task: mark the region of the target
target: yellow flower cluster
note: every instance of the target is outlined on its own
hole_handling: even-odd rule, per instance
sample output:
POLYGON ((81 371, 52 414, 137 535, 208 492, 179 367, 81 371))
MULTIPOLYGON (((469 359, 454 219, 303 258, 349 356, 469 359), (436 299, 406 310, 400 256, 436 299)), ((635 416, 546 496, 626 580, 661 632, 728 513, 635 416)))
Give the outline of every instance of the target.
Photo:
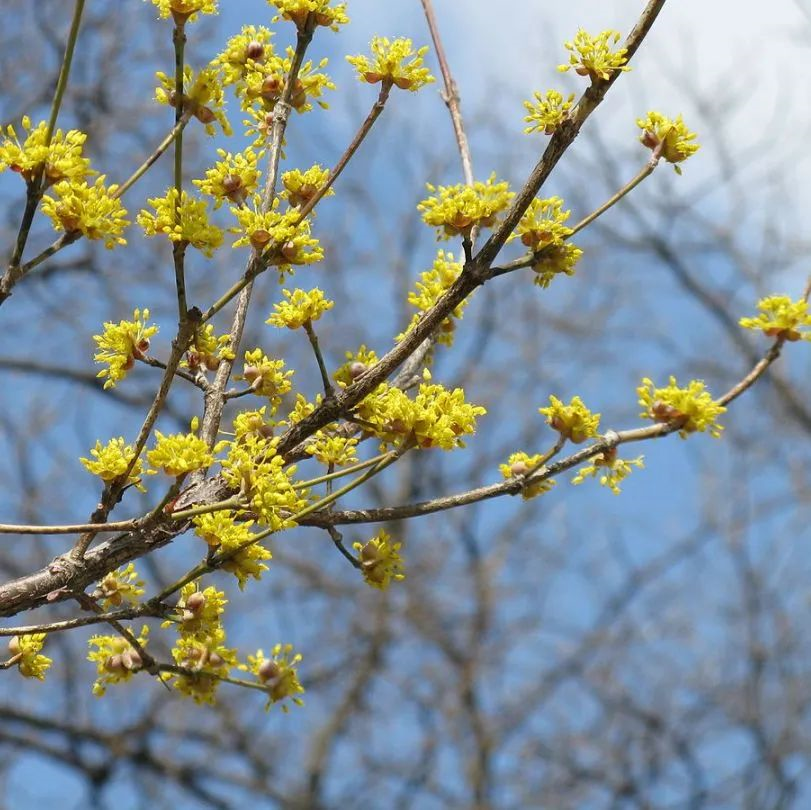
POLYGON ((357 542, 353 544, 353 548, 359 553, 362 574, 367 584, 380 590, 386 590, 390 584, 392 580, 399 581, 405 579, 402 564, 402 559, 399 553, 402 543, 392 543, 390 537, 384 530, 380 530, 373 538, 364 544, 357 542))
POLYGON ((727 409, 717 403, 706 389, 702 380, 692 380, 686 388, 679 388, 675 377, 671 376, 667 387, 657 389, 649 378, 643 378, 642 385, 637 388, 639 403, 644 409, 640 416, 661 423, 678 423, 680 436, 685 439, 688 433, 708 431, 713 438, 719 438, 724 428, 715 421, 727 409))
POLYGON ((336 435, 331 435, 324 430, 319 430, 305 448, 307 453, 323 464, 327 465, 332 464, 339 467, 357 463, 356 447, 359 439, 336 435))
POLYGON ((809 311, 808 302, 804 299, 793 301, 789 296, 781 295, 776 295, 763 298, 759 301, 757 306, 761 313, 754 317, 745 317, 740 319, 739 323, 741 327, 761 331, 768 336, 792 342, 803 340, 811 340, 811 333, 808 329, 811 325, 811 315, 809 311))
POLYGON ((697 136, 686 127, 681 115, 672 120, 657 112, 653 111, 648 113, 647 118, 637 120, 637 126, 644 131, 640 138, 641 143, 652 150, 659 149, 661 157, 668 162, 674 164, 674 169, 681 174, 680 168, 676 164, 685 160, 699 150, 700 145, 692 142, 697 136))
POLYGON ((536 91, 534 95, 535 101, 523 101, 527 114, 523 120, 530 125, 523 130, 527 134, 540 131, 547 135, 551 135, 564 121, 568 120, 569 112, 573 105, 574 93, 565 99, 562 94, 554 90, 550 90, 543 94, 536 91))
POLYGON ((291 271, 293 265, 304 265, 322 261, 324 254, 323 249, 318 240, 310 235, 310 223, 308 219, 300 220, 297 210, 293 208, 283 213, 277 211, 278 199, 274 201, 273 209, 266 212, 262 212, 259 198, 255 198, 252 207, 231 208, 239 224, 230 230, 241 235, 234 243, 234 247, 249 245, 262 254, 263 260, 272 266, 278 266, 281 278, 287 272, 291 271))
POLYGON ((337 32, 339 26, 348 23, 349 19, 346 13, 347 4, 343 1, 334 6, 330 6, 331 0, 269 0, 279 11, 282 18, 293 21, 299 30, 303 30, 307 22, 308 16, 312 14, 315 25, 327 27, 337 32))
MULTIPOLYGON (((143 661, 139 652, 123 637, 116 635, 95 635, 90 637, 88 644, 91 649, 88 654, 88 660, 95 663, 97 668, 97 678, 93 686, 93 694, 99 697, 104 695, 108 686, 116 684, 129 680, 135 672, 143 668, 143 661)), ((143 648, 147 645, 149 629, 145 624, 137 638, 138 644, 143 648)))
POLYGON ((178 201, 177 189, 173 187, 168 189, 164 197, 149 199, 149 203, 155 210, 155 215, 143 209, 137 217, 137 221, 148 237, 164 233, 171 241, 188 244, 200 250, 205 256, 210 257, 223 242, 223 233, 221 229, 209 223, 206 202, 191 197, 185 190, 181 193, 179 206, 178 201))
POLYGON ((610 79, 612 74, 618 71, 627 71, 631 69, 626 64, 626 57, 627 49, 623 48, 612 50, 613 46, 620 41, 620 33, 612 30, 605 30, 596 36, 590 35, 582 29, 578 29, 573 41, 563 43, 569 52, 569 64, 560 65, 558 70, 564 72, 573 68, 578 75, 591 77, 592 83, 599 79, 606 80, 610 79))
POLYGON ((239 492, 255 515, 259 524, 275 532, 296 526, 294 515, 306 505, 306 490, 295 488, 293 478, 296 471, 296 466, 285 466, 285 460, 275 452, 279 439, 268 439, 261 435, 249 434, 237 441, 228 443, 229 449, 226 458, 221 462, 225 481, 230 487, 239 492))
POLYGON ((46 637, 46 633, 34 633, 32 634, 13 636, 8 643, 8 648, 11 655, 10 663, 16 665, 21 675, 25 677, 44 680, 46 672, 52 663, 52 659, 40 653, 44 645, 46 637))
POLYGON ((564 241, 572 234, 573 230, 564 224, 570 216, 570 210, 563 210, 563 200, 557 196, 546 199, 534 199, 522 217, 517 227, 508 239, 520 238, 522 243, 536 254, 532 268, 536 275, 534 282, 544 288, 548 287, 555 275, 562 273, 570 276, 574 274, 574 269, 583 252, 572 243, 564 241))
MULTIPOLYGON (((253 119, 254 125, 246 134, 255 134, 258 140, 263 140, 272 122, 271 112, 282 96, 294 59, 294 50, 288 46, 285 57, 274 55, 266 56, 264 62, 249 64, 244 73, 244 85, 237 84, 236 89, 241 98, 242 107, 253 119)), ((301 65, 290 99, 291 106, 299 113, 311 111, 313 99, 321 108, 328 108, 327 103, 321 100, 325 90, 335 89, 335 85, 326 73, 320 72, 328 63, 328 59, 324 58, 316 65, 310 59, 301 65)))
POLYGON ((417 447, 425 449, 435 447, 449 450, 465 446, 462 437, 475 432, 477 417, 486 413, 485 407, 466 403, 464 391, 460 388, 449 391, 440 385, 424 383, 420 385, 419 392, 412 401, 404 391, 384 383, 359 405, 358 414, 364 421, 369 423, 375 433, 383 442, 398 445, 405 441, 413 441, 417 447))
POLYGON ((417 206, 426 224, 439 228, 438 239, 447 239, 460 235, 468 239, 474 227, 491 227, 496 223, 498 214, 506 209, 515 194, 509 191, 507 182, 495 182, 495 174, 492 174, 485 183, 478 181, 471 186, 462 184, 436 187, 427 183, 428 190, 437 194, 422 201, 417 206))
POLYGON ((268 421, 264 418, 268 406, 263 406, 257 410, 249 411, 243 411, 237 414, 233 421, 233 425, 234 433, 237 439, 253 435, 265 438, 273 438, 273 428, 277 423, 272 421, 268 421))
POLYGON ((205 442, 193 433, 177 434, 166 436, 159 431, 155 431, 156 441, 154 449, 147 452, 147 461, 154 467, 164 472, 167 476, 178 477, 199 469, 205 469, 212 465, 214 459, 205 442))
POLYGON ((281 397, 292 389, 290 378, 295 371, 284 371, 285 364, 283 360, 271 360, 259 348, 246 352, 243 373, 240 378, 248 382, 255 393, 259 396, 267 397, 270 401, 272 416, 281 404, 281 397))
MULTIPOLYGON (((312 197, 324 186, 329 178, 330 170, 323 168, 319 164, 315 164, 304 172, 298 169, 285 172, 280 177, 285 190, 282 193, 292 207, 299 207, 307 204, 312 197)), ((334 196, 334 189, 330 188, 324 196, 334 196)))
POLYGON ((221 677, 228 676, 231 669, 237 665, 236 652, 231 648, 225 646, 225 631, 219 624, 212 632, 201 637, 194 634, 181 634, 172 650, 172 654, 176 664, 186 670, 184 674, 168 676, 164 680, 171 679, 174 687, 182 694, 193 699, 198 704, 214 704, 221 677))
MULTIPOLYGON (((507 479, 519 476, 523 476, 539 468, 543 458, 542 454, 529 455, 523 451, 511 453, 506 464, 500 464, 499 469, 503 477, 507 479)), ((555 479, 547 479, 535 482, 524 487, 521 492, 523 500, 528 500, 551 490, 556 484, 555 479)))
POLYGON ((136 605, 140 596, 144 593, 143 582, 138 575, 132 562, 125 566, 109 573, 99 582, 93 594, 93 598, 100 600, 102 609, 108 610, 119 607, 125 602, 136 605))
MULTIPOLYGON (((123 437, 109 439, 106 445, 102 445, 101 441, 97 440, 95 446, 89 451, 95 460, 84 457, 80 458, 81 462, 90 473, 98 476, 105 482, 118 481, 128 468, 135 454, 134 446, 125 443, 123 437)), ((128 476, 126 483, 135 485, 141 492, 146 491, 141 482, 143 470, 142 460, 138 458, 128 476)))
POLYGON ((263 26, 251 26, 243 26, 240 33, 232 37, 228 40, 224 49, 211 63, 220 69, 223 87, 238 84, 244 85, 246 76, 249 72, 257 70, 257 66, 273 55, 273 50, 270 42, 273 32, 263 26))
POLYGON ((319 319, 323 313, 329 310, 334 306, 334 302, 325 298, 323 293, 318 287, 308 291, 296 289, 291 292, 286 289, 282 291, 284 296, 287 300, 274 304, 274 311, 265 322, 270 325, 295 329, 319 319))
POLYGON ((182 587, 176 608, 176 619, 167 621, 162 624, 163 629, 175 625, 181 634, 203 640, 208 636, 215 634, 221 623, 221 616, 228 602, 224 593, 211 586, 200 591, 198 582, 189 582, 182 587))
POLYGON ((569 406, 565 404, 555 396, 549 395, 550 406, 543 408, 539 408, 539 413, 547 417, 547 423, 564 438, 575 443, 580 443, 590 438, 596 438, 601 415, 592 413, 584 404, 579 396, 572 397, 569 406))
POLYGON ((204 179, 192 181, 202 193, 215 198, 214 207, 218 209, 225 199, 236 204, 241 204, 256 191, 261 173, 258 167, 258 162, 263 155, 263 151, 256 152, 249 147, 242 152, 234 155, 222 149, 216 150, 221 159, 208 171, 204 179))
MULTIPOLYGON (((422 273, 413 290, 408 293, 408 302, 419 310, 414 315, 406 330, 396 337, 398 342, 416 325, 423 313, 431 309, 456 280, 462 271, 463 263, 455 261, 452 253, 439 250, 431 269, 422 273)), ((442 323, 439 330, 437 341, 446 346, 452 345, 455 327, 455 319, 461 319, 468 301, 466 299, 453 309, 451 313, 442 323)))
POLYGON ((126 240, 120 235, 130 223, 126 218, 127 212, 116 195, 118 185, 104 186, 105 175, 98 176, 93 185, 88 185, 86 181, 60 181, 53 186, 56 197, 45 195, 42 201, 42 212, 51 219, 55 230, 73 234, 79 233, 90 240, 103 240, 106 248, 111 249, 119 244, 126 244, 126 240))
MULTIPOLYGON (((216 120, 224 135, 232 135, 232 130, 225 113, 225 99, 220 74, 216 67, 206 67, 195 73, 188 64, 184 69, 182 108, 184 112, 188 112, 204 124, 207 133, 212 136, 217 132, 213 124, 216 120)), ((156 72, 156 77, 160 83, 155 92, 155 101, 175 108, 175 77, 162 72, 156 72)))
POLYGON ((201 327, 196 328, 190 347, 187 351, 185 363, 191 370, 216 370, 223 359, 233 360, 235 355, 230 346, 230 335, 215 336, 213 324, 205 324, 201 327))
POLYGON ((9 125, 6 130, 7 135, 0 143, 0 172, 8 168, 21 175, 26 182, 31 182, 42 169, 45 186, 64 180, 77 182, 95 173, 90 168, 90 161, 83 157, 83 148, 87 135, 77 130, 70 130, 65 134, 60 128, 53 133, 50 144, 46 145, 47 123, 43 120, 33 129, 29 117, 25 115, 22 119, 22 126, 26 134, 25 140, 21 143, 13 126, 9 125))
POLYGON ((259 579, 268 568, 263 561, 272 559, 272 553, 258 542, 253 541, 254 536, 251 529, 255 522, 248 520, 236 522, 233 511, 224 510, 194 517, 195 531, 210 547, 223 555, 229 555, 222 565, 222 569, 236 576, 241 591, 249 578, 259 579))
POLYGON ((620 494, 621 490, 619 485, 631 472, 633 467, 644 468, 643 456, 627 460, 618 458, 616 447, 593 457, 590 464, 584 466, 572 479, 572 483, 577 485, 583 482, 586 477, 599 477, 600 484, 609 488, 615 494, 620 494))
POLYGON ((351 384, 354 380, 379 361, 377 354, 372 350, 367 348, 365 345, 361 345, 357 352, 345 352, 346 362, 333 374, 333 378, 337 383, 342 388, 351 384))
POLYGON ((346 56, 347 61, 356 68, 361 81, 375 84, 380 82, 413 92, 430 83, 435 81, 428 68, 423 66, 424 57, 428 50, 427 46, 422 47, 414 52, 412 42, 409 38, 398 38, 391 40, 385 37, 373 37, 370 46, 372 58, 364 55, 346 56))
POLYGON ((182 25, 186 20, 194 21, 198 14, 212 15, 218 13, 217 0, 152 0, 152 3, 159 9, 159 18, 167 18, 171 15, 177 24, 182 25))
POLYGON ((107 364, 108 368, 101 370, 96 376, 100 378, 108 377, 104 384, 105 389, 112 387, 124 377, 134 364, 135 359, 140 359, 145 355, 149 347, 149 340, 158 330, 157 326, 147 325, 150 314, 148 309, 141 310, 135 309, 133 315, 133 321, 122 320, 117 324, 105 322, 102 334, 92 336, 99 349, 94 356, 95 362, 107 364))
MULTIPOLYGON (((276 644, 271 651, 271 657, 266 658, 262 650, 258 650, 255 656, 250 654, 247 658, 248 664, 238 667, 242 670, 250 672, 262 683, 268 693, 268 700, 265 707, 266 711, 274 704, 289 698, 297 705, 303 705, 303 700, 298 696, 305 691, 299 681, 296 668, 302 659, 301 654, 293 654, 293 647, 289 644, 276 644)), ((285 713, 289 711, 287 704, 283 704, 282 709, 285 713)))

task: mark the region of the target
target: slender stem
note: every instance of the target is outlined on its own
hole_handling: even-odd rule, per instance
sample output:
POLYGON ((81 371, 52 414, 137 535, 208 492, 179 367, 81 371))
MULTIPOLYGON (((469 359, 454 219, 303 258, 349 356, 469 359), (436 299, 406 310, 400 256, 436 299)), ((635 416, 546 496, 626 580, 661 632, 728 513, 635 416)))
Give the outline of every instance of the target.
POLYGON ((383 111, 392 87, 391 81, 383 80, 378 97, 364 121, 330 173, 326 182, 317 192, 299 211, 299 220, 303 220, 315 207, 334 184, 350 160, 358 150, 374 124, 383 111))
POLYGON ((94 533, 113 531, 127 531, 137 528, 139 521, 135 519, 113 522, 101 525, 89 523, 85 524, 41 525, 42 526, 25 524, 20 525, 0 523, 0 534, 41 535, 76 534, 85 532, 94 533))
POLYGON ((181 116, 169 132, 153 151, 135 171, 131 174, 129 178, 120 185, 111 196, 114 198, 120 198, 129 190, 131 186, 141 178, 167 150, 175 141, 176 138, 181 137, 183 132, 191 117, 191 111, 185 111, 181 116))
POLYGON ((307 488, 339 478, 359 471, 378 463, 386 458, 390 455, 390 450, 373 458, 335 472, 330 473, 302 482, 295 482, 294 488, 307 488))
POLYGON ((317 336, 310 321, 306 321, 303 326, 313 350, 319 369, 325 394, 329 397, 333 394, 333 389, 320 348, 317 336))
MULTIPOLYGON (((186 38, 184 25, 176 22, 173 32, 173 41, 175 57, 175 127, 178 131, 174 141, 174 185, 176 194, 175 201, 175 218, 176 226, 180 224, 183 179, 182 168, 183 144, 183 132, 180 126, 183 117, 184 99, 184 53, 186 38)), ((185 276, 185 254, 187 242, 173 242, 173 260, 175 275, 179 322, 182 324, 187 318, 187 306, 185 276)))
MULTIPOLYGON (((304 28, 299 30, 295 52, 282 95, 274 108, 270 139, 268 171, 263 198, 262 211, 269 211, 274 198, 284 137, 291 109, 290 101, 306 51, 311 41, 316 20, 311 12, 304 28)), ((241 343, 251 296, 253 278, 265 268, 255 250, 249 261, 242 279, 204 313, 202 323, 206 322, 235 296, 239 295, 229 334, 231 349, 235 357, 241 343)), ((225 392, 235 360, 224 358, 219 365, 215 379, 210 389, 206 394, 201 432, 201 438, 212 446, 217 436, 226 400, 225 392)))
POLYGON ((85 4, 84 0, 76 0, 74 11, 65 52, 57 83, 46 133, 45 142, 46 146, 50 145, 64 93, 66 88, 71 66, 83 11, 85 4))
POLYGON ((239 508, 245 505, 240 497, 233 497, 226 500, 214 504, 202 505, 188 509, 171 513, 172 520, 185 520, 200 515, 220 511, 239 508))
POLYGON ((431 34, 441 71, 445 88, 443 99, 449 110, 461 160, 464 178, 467 185, 473 185, 474 177, 471 154, 468 141, 464 127, 460 107, 460 97, 457 85, 451 73, 449 64, 444 49, 433 8, 432 0, 421 0, 429 29, 431 34))

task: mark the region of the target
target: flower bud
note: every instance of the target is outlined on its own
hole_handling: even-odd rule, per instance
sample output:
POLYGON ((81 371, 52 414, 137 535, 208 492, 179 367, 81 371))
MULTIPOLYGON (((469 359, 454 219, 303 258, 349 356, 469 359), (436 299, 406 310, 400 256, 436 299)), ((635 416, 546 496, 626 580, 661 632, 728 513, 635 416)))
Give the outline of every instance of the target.
POLYGON ((524 475, 529 472, 529 468, 525 461, 517 461, 512 464, 510 468, 511 474, 514 476, 524 475))
POLYGON ((353 380, 356 379, 366 372, 367 368, 366 364, 358 361, 355 361, 350 364, 348 371, 349 371, 349 375, 353 380))
POLYGON ((259 666, 257 671, 259 679, 264 683, 277 679, 281 671, 279 666, 273 659, 265 659, 259 666))
POLYGON ((215 116, 212 110, 204 105, 197 108, 194 114, 197 119, 205 125, 211 124, 215 120, 215 116))
POLYGON ((202 592, 196 591, 191 594, 185 601, 185 608, 194 613, 199 613, 206 604, 206 598, 202 592))
POLYGON ((21 647, 20 640, 18 636, 13 636, 8 643, 8 649, 12 656, 19 655, 21 651, 21 647))
POLYGON ((124 668, 130 671, 134 671, 141 668, 143 662, 139 653, 133 649, 129 649, 123 653, 120 657, 121 662, 124 668))
POLYGON ((103 665, 105 669, 110 672, 121 672, 124 668, 121 655, 116 654, 108 657, 103 665))
POLYGON ((246 49, 246 58, 256 61, 260 61, 264 58, 265 49, 264 45, 259 41, 253 40, 248 45, 246 49))

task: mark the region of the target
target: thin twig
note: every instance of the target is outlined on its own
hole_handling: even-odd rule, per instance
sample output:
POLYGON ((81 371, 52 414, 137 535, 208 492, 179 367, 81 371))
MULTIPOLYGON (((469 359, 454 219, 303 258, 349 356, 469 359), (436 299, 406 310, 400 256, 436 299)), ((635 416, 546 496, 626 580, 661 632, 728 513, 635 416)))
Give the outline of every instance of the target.
POLYGON ((329 376, 320 348, 317 336, 313 328, 312 324, 309 320, 304 322, 303 327, 306 333, 314 353, 320 373, 325 394, 329 398, 333 393, 333 388, 329 376))

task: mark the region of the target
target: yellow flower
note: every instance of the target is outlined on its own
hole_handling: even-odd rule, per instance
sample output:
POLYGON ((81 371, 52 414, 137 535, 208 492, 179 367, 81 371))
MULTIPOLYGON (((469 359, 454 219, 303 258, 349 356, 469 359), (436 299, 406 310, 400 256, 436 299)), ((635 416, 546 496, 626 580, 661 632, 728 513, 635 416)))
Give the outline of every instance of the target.
POLYGON ((255 198, 252 207, 230 208, 240 224, 229 230, 242 235, 234 243, 234 247, 249 245, 262 254, 263 260, 272 266, 278 266, 281 276, 292 269, 292 265, 304 265, 322 261, 324 254, 323 249, 318 240, 310 235, 310 221, 306 219, 300 222, 297 210, 293 208, 282 214, 277 211, 278 199, 274 201, 273 209, 264 213, 261 209, 259 198, 255 198))
POLYGON ((237 579, 240 589, 243 589, 249 577, 259 580, 263 572, 269 569, 263 561, 272 559, 272 553, 258 542, 251 542, 254 536, 250 528, 255 524, 252 520, 236 522, 232 510, 222 510, 194 517, 195 531, 211 548, 223 554, 234 552, 222 565, 223 570, 233 574, 237 579))
POLYGON ((184 695, 193 698, 196 703, 213 704, 220 681, 220 676, 227 676, 231 668, 237 665, 236 653, 233 649, 225 646, 225 631, 220 627, 216 627, 210 634, 200 637, 193 635, 181 635, 172 650, 173 657, 177 665, 187 670, 187 674, 178 675, 173 680, 173 686, 184 695))
POLYGON ((270 402, 273 415, 281 403, 281 397, 292 389, 291 378, 295 371, 284 371, 284 360, 271 360, 259 349, 245 352, 245 360, 243 374, 237 379, 243 379, 249 383, 254 392, 259 396, 267 397, 270 402))
MULTIPOLYGON (((182 587, 176 608, 177 612, 177 630, 181 635, 193 637, 201 640, 215 633, 221 625, 221 616, 228 602, 224 593, 210 586, 201 591, 196 582, 190 582, 182 587)), ((175 622, 167 621, 161 624, 163 628, 169 627, 175 622)))
POLYGON ((154 215, 143 209, 137 217, 137 221, 148 237, 164 233, 171 241, 189 244, 201 251, 206 256, 210 258, 223 241, 223 233, 221 229, 209 223, 206 202, 192 198, 184 189, 180 198, 179 213, 177 202, 177 189, 173 187, 168 189, 164 197, 148 199, 149 204, 156 210, 154 215))
POLYGON ((627 460, 618 458, 616 447, 593 457, 591 463, 582 467, 572 480, 573 484, 577 485, 583 482, 586 477, 599 477, 600 484, 609 488, 615 495, 621 492, 619 485, 630 473, 633 467, 644 468, 643 456, 627 460))
MULTIPOLYGON (((637 119, 637 126, 644 131, 640 138, 640 142, 652 150, 661 149, 660 153, 662 158, 668 162, 675 164, 685 160, 700 149, 700 145, 692 142, 697 137, 695 133, 689 131, 683 121, 681 115, 672 120, 657 112, 649 112, 646 119, 637 119)), ((676 172, 681 173, 680 167, 673 165, 676 172)))
POLYGON ((522 243, 535 253, 549 245, 562 245, 567 237, 572 234, 572 229, 564 224, 570 216, 570 210, 562 210, 563 200, 557 196, 546 199, 533 199, 518 224, 514 232, 510 235, 509 240, 520 238, 522 243))
POLYGON ((301 31, 304 27, 310 14, 314 14, 313 20, 316 25, 330 28, 336 32, 339 26, 348 23, 349 19, 346 14, 346 2, 339 3, 334 7, 330 5, 331 0, 267 0, 278 9, 282 18, 293 21, 301 31))
MULTIPOLYGON (((330 170, 323 168, 319 164, 315 164, 304 172, 298 169, 284 172, 281 177, 282 183, 285 189, 282 193, 287 199, 291 207, 299 207, 307 204, 326 183, 329 178, 330 170)), ((334 196, 334 189, 330 188, 324 196, 334 196)))
POLYGON ((208 371, 217 369, 223 359, 234 359, 235 355, 230 346, 231 339, 229 334, 216 336, 213 325, 205 324, 196 328, 183 364, 194 370, 208 371))
MULTIPOLYGON (((116 635, 103 636, 95 635, 88 640, 89 647, 97 649, 89 651, 87 659, 96 664, 98 676, 93 686, 93 694, 99 697, 104 695, 108 685, 121 683, 130 679, 132 675, 143 667, 143 661, 139 652, 123 637, 116 635)), ((142 648, 146 646, 149 630, 145 624, 136 640, 142 648)))
POLYGON ((438 194, 421 201, 416 208, 421 211, 426 224, 440 228, 439 239, 446 239, 459 235, 469 239, 473 227, 491 227, 497 222, 497 215, 508 207, 514 195, 508 188, 508 183, 504 182, 495 183, 495 174, 491 174, 486 183, 476 181, 471 187, 463 184, 436 187, 427 183, 428 190, 438 194))
POLYGON ((237 204, 244 202, 248 195, 256 191, 261 173, 257 164, 265 152, 256 153, 249 147, 241 153, 234 155, 221 149, 216 150, 222 159, 207 171, 204 180, 192 180, 201 192, 215 198, 214 208, 219 208, 225 199, 237 204))
POLYGON ((336 435, 329 435, 320 430, 313 436, 313 440, 306 446, 305 451, 323 464, 333 464, 337 466, 346 466, 357 462, 356 447, 359 439, 336 435))
MULTIPOLYGON (((127 469, 136 451, 133 446, 125 443, 123 437, 111 438, 105 446, 97 440, 95 446, 89 453, 96 459, 93 460, 83 457, 79 460, 89 472, 100 477, 105 482, 117 481, 127 469)), ((146 491, 141 482, 141 477, 143 470, 142 461, 139 457, 133 466, 127 478, 127 484, 132 484, 142 492, 146 491)))
POLYGON ((353 544, 353 548, 359 553, 362 574, 367 584, 380 590, 386 590, 392 580, 399 581, 405 579, 402 564, 402 559, 399 553, 402 543, 392 543, 390 537, 385 530, 381 529, 376 536, 364 544, 357 542, 353 544))
POLYGON ((551 405, 545 408, 539 408, 539 413, 547 417, 547 423, 563 437, 575 443, 580 443, 589 438, 596 438, 601 414, 593 414, 584 404, 579 396, 573 397, 569 405, 565 405, 562 401, 551 394, 549 398, 551 405))
POLYGON ((135 360, 144 357, 149 347, 149 340, 158 330, 158 326, 146 326, 150 314, 148 309, 141 310, 135 309, 133 315, 133 321, 122 320, 117 324, 105 322, 102 334, 92 336, 99 349, 94 356, 95 363, 105 363, 109 366, 96 375, 100 378, 107 377, 103 388, 114 387, 117 382, 124 378, 133 365, 135 360))
POLYGON ((269 439, 251 432, 230 445, 227 457, 222 461, 223 477, 227 484, 242 495, 255 515, 258 523, 276 531, 296 526, 293 516, 306 505, 307 490, 294 488, 293 477, 296 471, 296 466, 286 466, 283 458, 276 453, 278 438, 269 439))
POLYGON ((120 201, 114 194, 118 187, 114 184, 108 187, 104 186, 105 175, 100 175, 91 186, 85 181, 60 181, 53 186, 57 198, 45 195, 42 201, 42 212, 51 219, 55 230, 61 230, 67 233, 80 233, 90 240, 103 240, 106 248, 111 249, 118 244, 126 244, 126 240, 120 235, 130 223, 125 217, 127 213, 120 201))
POLYGON ((572 243, 551 244, 542 249, 534 258, 536 262, 532 265, 532 269, 535 273, 534 284, 547 289, 556 275, 563 274, 570 276, 574 275, 576 265, 579 261, 583 254, 582 250, 572 243))
POLYGON ((271 421, 267 421, 264 416, 268 406, 263 406, 257 410, 240 412, 235 417, 232 424, 237 440, 250 435, 260 436, 264 438, 273 438, 273 428, 278 423, 271 421))
POLYGON ((591 36, 581 28, 577 32, 573 41, 564 43, 566 49, 570 51, 569 64, 560 65, 558 71, 565 72, 574 67, 576 74, 583 76, 589 76, 593 82, 598 79, 607 80, 611 78, 612 73, 619 71, 627 71, 631 69, 626 64, 626 57, 627 49, 621 48, 613 51, 611 46, 620 41, 620 33, 612 30, 605 30, 596 36, 591 36))
POLYGON ((460 388, 449 391, 440 385, 423 383, 413 401, 400 389, 383 384, 360 404, 358 411, 359 416, 375 428, 375 433, 386 443, 399 444, 406 440, 413 440, 417 447, 424 449, 435 447, 450 450, 465 446, 461 436, 475 433, 477 417, 486 413, 486 408, 466 403, 464 391, 460 388))
POLYGON ((762 299, 756 304, 761 313, 755 317, 745 317, 740 319, 739 325, 744 328, 763 331, 767 336, 793 342, 800 340, 811 340, 811 331, 806 331, 811 325, 811 315, 808 309, 808 302, 804 299, 793 301, 789 296, 781 295, 773 295, 762 299))
MULTIPOLYGON (((225 101, 223 89, 218 70, 214 67, 203 68, 195 74, 191 67, 187 65, 184 70, 182 111, 190 113, 205 125, 206 132, 212 136, 216 133, 214 122, 218 122, 224 135, 232 135, 232 129, 224 111, 225 101)), ((175 77, 162 72, 156 72, 156 77, 160 83, 155 92, 155 101, 175 108, 175 77)))
POLYGON ((551 135, 564 121, 568 120, 570 110, 573 106, 574 93, 565 100, 562 94, 554 90, 550 90, 543 94, 536 91, 534 94, 535 102, 527 101, 522 102, 528 114, 523 119, 529 126, 524 129, 526 135, 541 130, 544 134, 551 135))
MULTIPOLYGON (((262 650, 258 650, 256 655, 247 655, 247 665, 240 665, 239 669, 250 672, 263 684, 269 696, 265 707, 267 711, 270 706, 289 697, 296 705, 303 705, 303 701, 298 695, 303 694, 305 690, 299 682, 296 667, 303 657, 299 654, 293 654, 293 648, 291 644, 276 644, 271 651, 271 658, 266 658, 262 650)), ((282 711, 288 712, 288 704, 282 704, 282 711)))
POLYGON ((357 352, 345 352, 346 362, 333 374, 333 378, 341 388, 349 385, 369 368, 376 364, 380 360, 375 352, 364 345, 361 345, 357 352))
POLYGON ((218 66, 221 72, 223 86, 235 85, 243 83, 248 72, 255 69, 273 55, 273 50, 270 41, 274 33, 264 26, 251 26, 243 26, 240 33, 230 38, 227 42, 225 47, 211 63, 218 66))
MULTIPOLYGON (((273 118, 267 119, 266 114, 270 113, 282 96, 293 63, 295 51, 288 46, 285 57, 274 55, 270 57, 261 65, 255 65, 245 72, 245 87, 238 86, 237 89, 242 98, 242 107, 254 120, 254 127, 248 130, 246 134, 266 135, 273 118), (261 108, 256 107, 257 102, 261 104, 261 108)), ((312 110, 312 99, 321 107, 325 109, 329 106, 321 98, 325 90, 334 90, 335 86, 330 77, 321 71, 328 63, 328 58, 323 58, 316 66, 310 59, 301 66, 291 95, 290 104, 299 114, 312 110)))
POLYGON ((120 606, 125 602, 132 604, 137 604, 139 597, 144 593, 143 582, 138 576, 133 563, 129 563, 128 565, 117 570, 109 573, 99 582, 93 594, 94 599, 101 600, 101 606, 105 611, 120 606))
POLYGON ((194 21, 199 13, 209 15, 218 14, 217 0, 152 0, 152 3, 159 9, 159 18, 167 18, 171 15, 177 24, 182 24, 187 20, 194 21))
POLYGON ((70 130, 65 134, 60 128, 53 133, 50 144, 46 146, 47 123, 43 120, 33 130, 28 116, 23 116, 22 126, 26 133, 25 139, 21 144, 14 128, 10 124, 6 129, 7 137, 0 141, 0 172, 8 168, 21 175, 26 182, 32 181, 44 166, 43 178, 46 186, 64 180, 80 182, 85 178, 96 173, 89 168, 91 162, 82 156, 83 148, 87 135, 77 130, 70 130))
POLYGON ((11 655, 11 663, 16 664, 21 675, 25 677, 45 680, 45 674, 51 665, 52 659, 40 653, 46 638, 45 632, 25 635, 13 636, 8 643, 8 648, 11 655))
MULTIPOLYGON (((418 322, 422 314, 433 307, 441 297, 454 283, 463 269, 462 263, 455 261, 452 253, 439 250, 431 269, 422 273, 413 290, 408 293, 408 303, 418 309, 406 330, 396 337, 399 343, 418 322)), ((461 319, 468 301, 466 299, 453 309, 450 316, 443 320, 439 330, 437 341, 444 345, 452 345, 455 327, 455 319, 461 319)))
POLYGON ((671 376, 667 388, 656 388, 650 379, 644 378, 641 385, 637 389, 640 404, 644 409, 640 416, 661 423, 678 423, 680 436, 685 439, 688 433, 708 431, 714 438, 719 438, 723 429, 715 420, 727 409, 716 403, 701 380, 692 380, 686 388, 679 388, 675 377, 671 376))
MULTIPOLYGON (((504 479, 510 479, 519 476, 523 476, 539 468, 543 458, 542 454, 530 455, 524 452, 515 452, 510 455, 507 463, 499 465, 499 469, 504 479)), ((522 489, 521 493, 524 500, 528 500, 551 490, 556 484, 555 479, 546 479, 529 484, 522 489)))
POLYGON ((411 40, 407 38, 398 38, 391 40, 385 37, 374 37, 371 42, 372 59, 364 55, 346 56, 347 61, 355 67, 358 72, 360 80, 372 84, 383 82, 405 90, 416 91, 427 84, 435 81, 428 68, 423 66, 423 59, 428 50, 427 45, 414 51, 411 40))
POLYGON ((270 325, 295 329, 299 328, 306 323, 310 323, 319 319, 323 313, 329 310, 334 306, 334 302, 325 298, 323 293, 320 289, 316 288, 309 291, 295 289, 292 293, 286 289, 282 291, 287 300, 274 304, 274 312, 265 322, 270 325))
POLYGON ((147 452, 147 461, 154 467, 163 471, 166 475, 177 477, 186 474, 195 470, 208 468, 213 462, 213 457, 208 447, 204 441, 192 433, 166 436, 159 431, 155 431, 156 441, 155 448, 147 452))

